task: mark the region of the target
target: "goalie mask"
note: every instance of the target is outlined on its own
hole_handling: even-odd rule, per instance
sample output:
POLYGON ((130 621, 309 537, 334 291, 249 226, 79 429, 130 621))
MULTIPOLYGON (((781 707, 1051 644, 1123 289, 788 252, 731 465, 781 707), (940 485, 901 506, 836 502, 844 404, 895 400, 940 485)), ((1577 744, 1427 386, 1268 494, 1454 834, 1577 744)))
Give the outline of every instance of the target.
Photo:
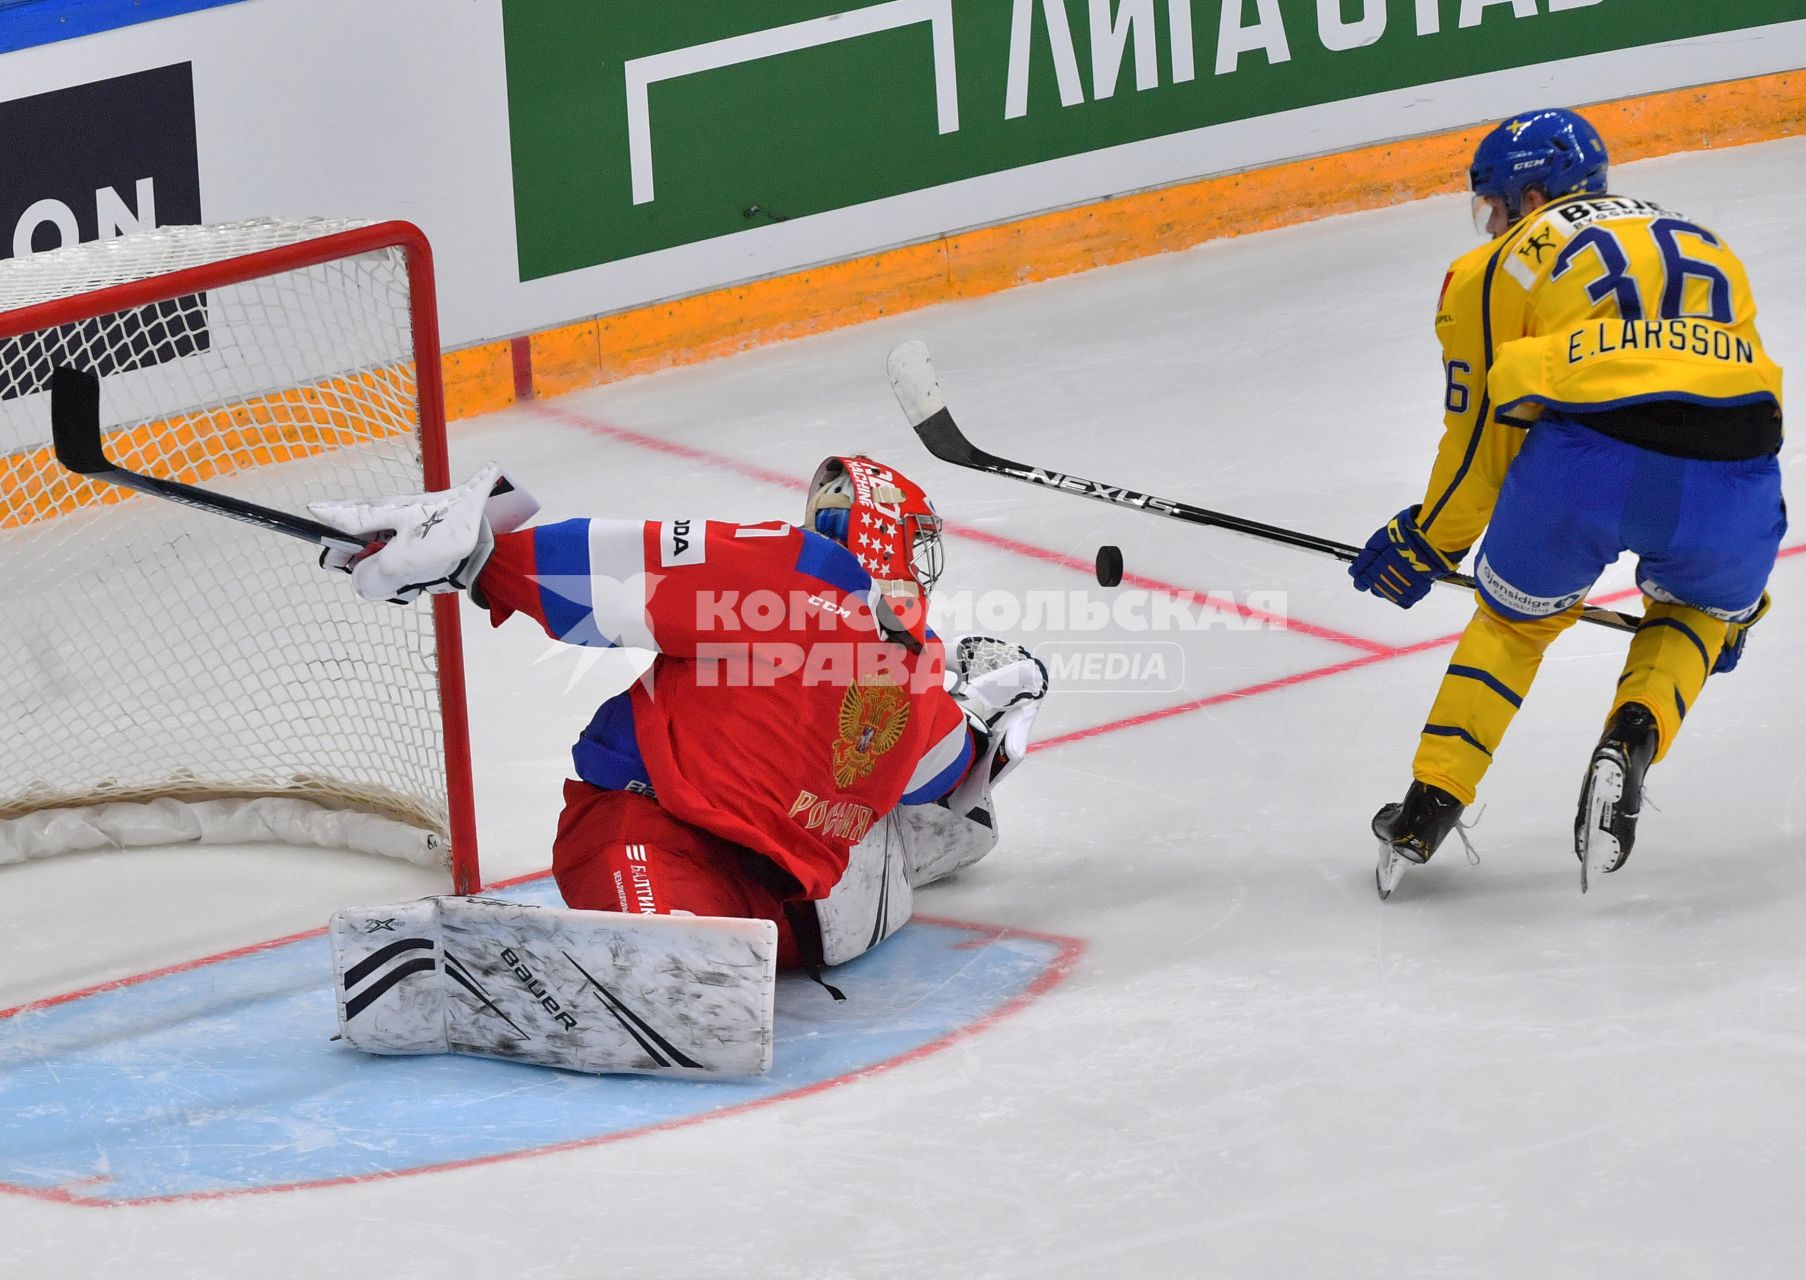
POLYGON ((942 523, 923 490, 906 477, 869 458, 857 455, 831 457, 820 465, 811 484, 803 525, 849 548, 887 596, 927 597, 942 571, 942 523))

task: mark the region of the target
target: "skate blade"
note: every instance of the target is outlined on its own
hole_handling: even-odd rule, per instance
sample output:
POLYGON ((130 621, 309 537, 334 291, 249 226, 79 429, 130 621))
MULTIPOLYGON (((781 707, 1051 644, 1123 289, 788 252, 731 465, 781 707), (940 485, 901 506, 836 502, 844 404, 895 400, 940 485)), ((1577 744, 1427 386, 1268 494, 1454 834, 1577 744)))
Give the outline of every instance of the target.
POLYGON ((1622 863, 1623 857, 1620 842, 1610 829, 1610 821, 1615 815, 1623 794, 1624 772, 1622 763, 1608 756, 1593 761, 1584 804, 1584 821, 1576 832, 1576 851, 1581 863, 1581 886, 1583 894, 1588 891, 1591 875, 1614 872, 1622 863))
POLYGON ((1413 864, 1398 853, 1389 841, 1380 840, 1375 876, 1376 890, 1381 901, 1388 899, 1401 880, 1407 867, 1413 864))

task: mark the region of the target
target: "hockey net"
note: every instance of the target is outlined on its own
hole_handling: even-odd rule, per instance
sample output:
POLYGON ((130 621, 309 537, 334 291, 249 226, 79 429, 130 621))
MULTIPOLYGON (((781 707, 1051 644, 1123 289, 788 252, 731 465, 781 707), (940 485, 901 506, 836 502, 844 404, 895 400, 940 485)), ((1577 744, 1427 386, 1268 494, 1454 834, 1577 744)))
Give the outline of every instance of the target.
POLYGON ((478 887, 455 599, 408 607, 368 605, 319 567, 308 544, 72 474, 54 459, 47 390, 51 369, 64 364, 100 375, 105 449, 119 466, 296 512, 315 499, 377 497, 447 486, 431 254, 418 230, 407 224, 264 220, 226 225, 169 228, 0 262, 0 863, 77 849, 184 841, 326 844, 449 864, 458 890, 478 887))

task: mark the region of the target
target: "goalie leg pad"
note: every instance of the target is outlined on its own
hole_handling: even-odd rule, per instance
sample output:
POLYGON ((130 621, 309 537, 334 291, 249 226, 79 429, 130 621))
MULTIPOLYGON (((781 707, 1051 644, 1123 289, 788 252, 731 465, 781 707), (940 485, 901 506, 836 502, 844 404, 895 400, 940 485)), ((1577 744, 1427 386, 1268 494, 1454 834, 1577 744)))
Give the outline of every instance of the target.
POLYGON ((1046 667, 1019 645, 989 637, 967 636, 952 642, 948 670, 952 695, 965 712, 980 749, 961 783, 939 804, 899 805, 851 851, 848 868, 829 896, 815 904, 824 964, 841 964, 869 950, 905 923, 913 912, 913 889, 934 882, 984 857, 997 843, 992 786, 1018 764, 1026 751, 1034 718, 1048 687, 1046 667))
POLYGON ((906 871, 911 887, 918 888, 931 884, 979 861, 994 848, 999 838, 993 799, 987 786, 964 810, 957 811, 940 804, 900 806, 894 813, 902 832, 906 871))
POLYGON ((914 806, 901 806, 876 824, 850 852, 847 870, 827 897, 814 903, 821 942, 823 964, 831 966, 845 963, 876 946, 907 922, 913 912, 913 894, 907 866, 906 839, 899 813, 914 806))
POLYGON ((429 898, 405 903, 341 911, 332 916, 329 927, 340 1030, 347 1043, 368 1052, 384 1054, 422 1054, 447 1052, 442 966, 443 960, 437 898, 429 898))
POLYGON ((939 804, 899 805, 852 848, 847 870, 828 897, 814 904, 822 943, 822 963, 832 966, 852 960, 896 932, 913 915, 913 890, 940 879, 983 858, 996 844, 997 835, 988 789, 971 809, 960 815, 939 804))
POLYGON ((331 936, 341 1032, 352 1047, 385 1054, 449 1052, 495 1057, 593 1073, 629 1073, 679 1077, 760 1075, 770 1067, 777 952, 776 926, 770 921, 681 916, 634 916, 469 898, 441 897, 401 905, 340 911, 331 919, 331 936))

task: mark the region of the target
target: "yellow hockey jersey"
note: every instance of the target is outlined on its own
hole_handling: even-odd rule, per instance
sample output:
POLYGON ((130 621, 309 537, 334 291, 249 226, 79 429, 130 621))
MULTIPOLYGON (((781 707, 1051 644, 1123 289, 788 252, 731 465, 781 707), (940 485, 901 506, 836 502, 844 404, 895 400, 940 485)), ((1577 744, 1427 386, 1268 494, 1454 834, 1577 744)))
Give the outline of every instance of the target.
POLYGON ((1580 413, 1619 409, 1661 399, 1727 406, 1782 400, 1782 370, 1765 354, 1755 326, 1756 309, 1745 270, 1735 254, 1712 232, 1647 200, 1585 195, 1561 199, 1523 218, 1502 236, 1454 261, 1445 279, 1436 319, 1445 372, 1445 433, 1417 522, 1434 545, 1451 554, 1466 552, 1488 524, 1506 469, 1545 408, 1580 413))

